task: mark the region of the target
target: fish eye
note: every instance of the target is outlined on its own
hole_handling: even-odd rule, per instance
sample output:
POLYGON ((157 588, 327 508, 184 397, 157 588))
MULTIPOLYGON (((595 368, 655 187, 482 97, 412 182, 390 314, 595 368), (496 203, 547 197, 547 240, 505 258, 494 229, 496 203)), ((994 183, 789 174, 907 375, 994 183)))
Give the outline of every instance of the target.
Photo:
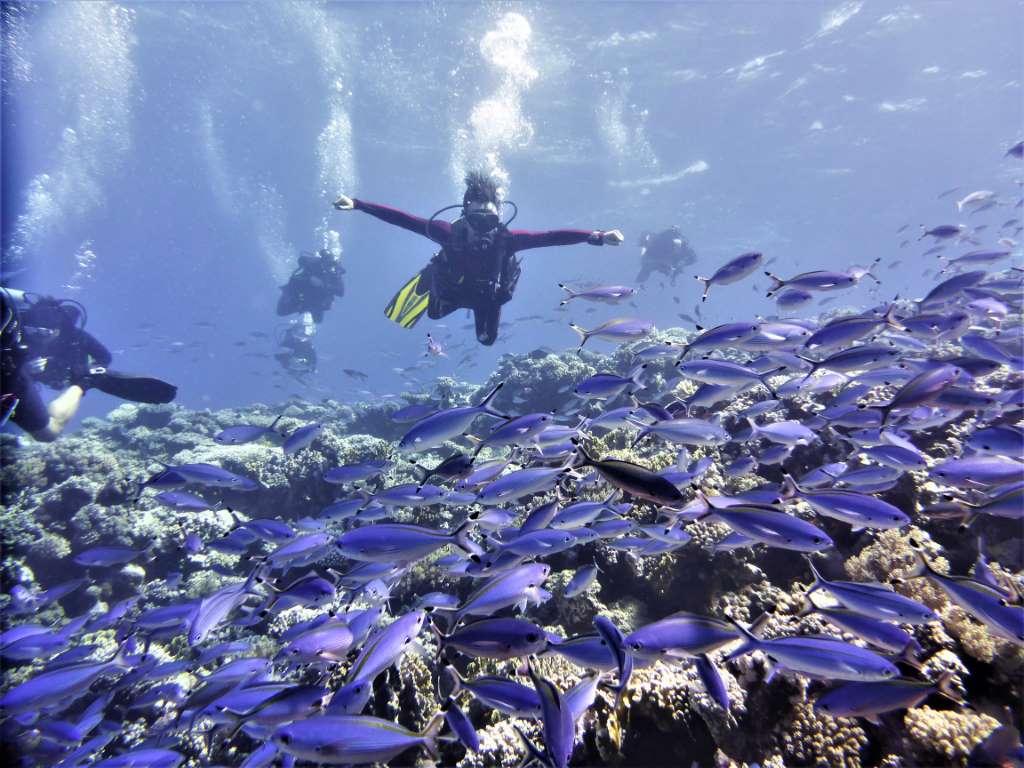
POLYGON ((532 632, 526 635, 526 640, 531 643, 535 642, 539 639, 539 635, 532 632))
MULTIPOLYGON (((634 649, 632 650, 638 651, 642 649, 642 644, 639 642, 635 642, 630 646, 634 649)), ((607 644, 603 641, 602 642, 602 646, 603 645, 607 644)))
POLYGON ((820 543, 824 540, 820 537, 813 537, 812 540, 813 543, 818 544, 816 543, 820 543))
POLYGON ((289 734, 286 733, 279 736, 279 740, 284 744, 290 744, 292 739, 289 734))

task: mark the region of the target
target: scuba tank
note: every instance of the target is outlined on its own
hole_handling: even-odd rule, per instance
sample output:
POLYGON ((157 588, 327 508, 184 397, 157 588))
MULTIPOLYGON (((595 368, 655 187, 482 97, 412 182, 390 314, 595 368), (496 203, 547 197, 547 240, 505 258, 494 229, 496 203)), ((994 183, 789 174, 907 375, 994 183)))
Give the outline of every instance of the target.
POLYGON ((505 222, 501 221, 495 205, 489 204, 470 209, 464 204, 453 204, 438 210, 427 220, 426 231, 429 238, 432 224, 442 212, 461 207, 465 214, 451 223, 451 239, 447 245, 435 254, 433 261, 443 290, 456 290, 467 282, 472 283, 472 291, 478 294, 486 294, 485 298, 502 304, 511 299, 521 273, 520 260, 501 244, 510 224, 518 216, 518 207, 513 201, 502 201, 501 205, 512 205, 513 213, 505 222))

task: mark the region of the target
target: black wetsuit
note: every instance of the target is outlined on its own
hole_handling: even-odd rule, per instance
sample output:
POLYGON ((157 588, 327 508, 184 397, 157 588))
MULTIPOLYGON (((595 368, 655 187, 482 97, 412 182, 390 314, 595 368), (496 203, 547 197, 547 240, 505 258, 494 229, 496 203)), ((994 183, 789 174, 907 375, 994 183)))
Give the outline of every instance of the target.
POLYGON ((435 219, 427 220, 391 207, 354 199, 354 207, 388 223, 427 237, 442 247, 424 271, 430 287, 427 315, 432 319, 442 318, 459 308, 468 308, 474 312, 477 338, 483 345, 492 345, 497 338, 501 308, 511 297, 520 273, 517 253, 528 249, 585 243, 593 245, 604 245, 601 231, 568 229, 541 231, 514 230, 500 227, 485 233, 474 232, 464 217, 454 222, 435 219))
POLYGON ((695 263, 697 256, 677 227, 672 227, 656 234, 646 233, 641 241, 641 245, 646 249, 641 258, 641 268, 636 278, 636 282, 641 284, 645 282, 653 272, 660 272, 668 277, 673 285, 677 276, 686 265, 695 263))
POLYGON ((337 262, 331 263, 319 254, 300 254, 299 259, 299 267, 294 271, 286 285, 281 288, 282 292, 277 305, 277 315, 282 316, 310 311, 315 323, 322 322, 325 312, 331 308, 335 297, 344 297, 344 283, 342 277, 345 271, 337 262))
MULTIPOLYGON (((19 402, 10 420, 30 434, 46 428, 50 420, 46 402, 38 390, 37 382, 55 389, 63 389, 88 372, 91 365, 108 366, 112 359, 110 351, 92 335, 70 323, 64 324, 52 339, 32 345, 24 330, 25 322, 31 322, 31 309, 20 318, 15 314, 4 329, 2 336, 2 359, 0 385, 1 394, 17 396, 19 402), (28 365, 33 359, 47 358, 46 369, 34 376, 28 372, 28 365)), ((5 292, 0 291, 4 314, 9 310, 9 300, 5 292)))

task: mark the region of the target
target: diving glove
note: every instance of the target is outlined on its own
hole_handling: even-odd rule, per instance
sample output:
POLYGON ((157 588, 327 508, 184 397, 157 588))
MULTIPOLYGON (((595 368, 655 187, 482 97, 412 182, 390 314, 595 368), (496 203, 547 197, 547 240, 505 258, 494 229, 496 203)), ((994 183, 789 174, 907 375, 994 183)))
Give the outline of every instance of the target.
POLYGON ((617 229, 601 232, 602 238, 602 244, 605 245, 617 246, 624 242, 624 237, 621 231, 617 229))
POLYGON ((79 376, 72 382, 86 390, 93 388, 122 399, 137 402, 156 404, 170 403, 175 399, 177 392, 176 386, 152 377, 140 376, 111 371, 101 366, 96 366, 89 369, 87 373, 79 376))
POLYGON ((333 203, 333 207, 337 210, 342 211, 353 210, 355 206, 355 200, 345 195, 340 195, 338 199, 333 203))

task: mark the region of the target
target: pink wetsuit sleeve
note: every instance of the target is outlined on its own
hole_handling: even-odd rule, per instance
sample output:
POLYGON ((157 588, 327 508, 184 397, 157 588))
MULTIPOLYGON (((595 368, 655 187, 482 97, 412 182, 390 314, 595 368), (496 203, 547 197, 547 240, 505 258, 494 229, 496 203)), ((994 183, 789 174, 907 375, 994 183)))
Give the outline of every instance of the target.
POLYGON ((587 243, 593 245, 603 245, 601 233, 597 231, 564 229, 537 232, 521 230, 510 230, 513 251, 518 251, 544 247, 568 245, 587 243))
MULTIPOLYGON (((423 236, 428 236, 426 230, 427 220, 394 208, 361 200, 353 199, 355 209, 363 211, 385 222, 423 236)), ((449 238, 451 229, 449 222, 435 219, 431 225, 430 239, 443 245, 449 238)))

